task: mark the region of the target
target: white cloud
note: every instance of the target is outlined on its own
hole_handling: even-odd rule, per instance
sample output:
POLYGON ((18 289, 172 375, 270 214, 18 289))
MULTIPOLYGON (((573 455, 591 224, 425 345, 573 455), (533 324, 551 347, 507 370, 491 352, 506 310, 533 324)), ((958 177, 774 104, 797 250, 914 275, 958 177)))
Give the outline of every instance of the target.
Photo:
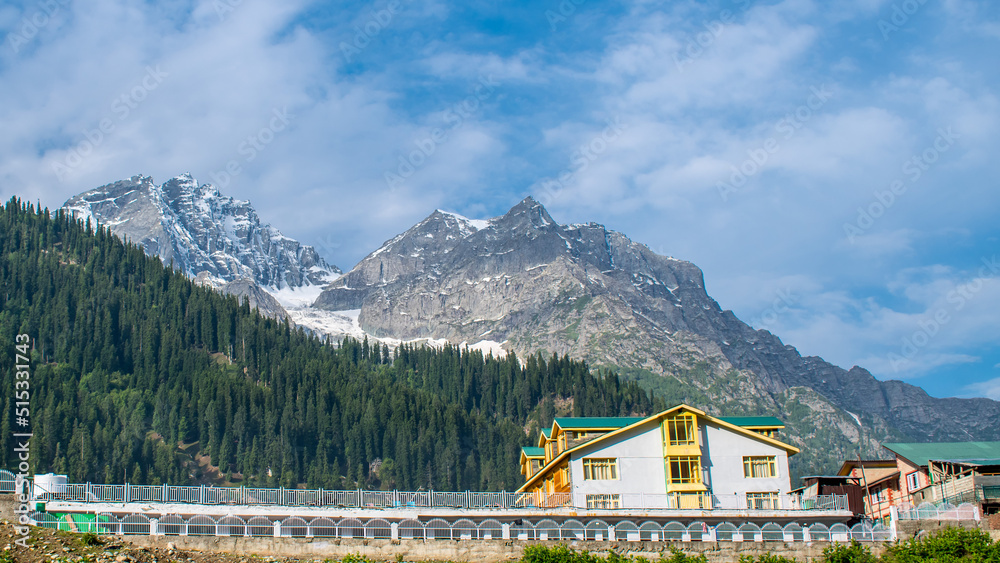
MULTIPOLYGON (((989 278, 961 310, 947 297, 975 279, 980 240, 996 234, 994 214, 1000 203, 994 159, 1000 147, 1000 102, 996 95, 994 19, 983 2, 950 0, 941 7, 925 6, 904 31, 916 41, 882 41, 876 23, 892 9, 890 0, 732 2, 732 21, 702 2, 633 2, 624 16, 606 17, 592 4, 557 32, 492 42, 487 30, 475 42, 438 32, 466 13, 443 2, 412 4, 349 68, 338 46, 368 9, 331 15, 327 24, 301 20, 314 5, 304 0, 281 3, 245 2, 220 20, 212 2, 201 1, 190 15, 179 3, 128 5, 112 0, 72 5, 18 53, 0 49, 0 120, 6 127, 0 142, 0 191, 55 206, 77 192, 140 172, 161 180, 187 170, 206 182, 233 160, 243 169, 222 191, 254 202, 264 219, 304 242, 317 244, 342 268, 439 207, 490 216, 568 170, 570 179, 551 200, 551 213, 564 222, 599 220, 662 253, 692 260, 704 269, 712 296, 746 320, 763 320, 782 289, 795 293, 794 303, 766 323, 783 340, 842 365, 862 364, 883 377, 915 377, 943 366, 967 364, 995 348, 1000 288, 989 278), (498 92, 460 122, 404 183, 391 191, 384 177, 429 134, 484 73, 502 84, 498 92), (908 189, 852 244, 843 228, 900 177, 908 189), (941 309, 951 318, 899 373, 887 358, 941 309), (940 127, 953 127, 962 137, 914 182, 903 173, 903 164, 932 145, 940 127), (773 137, 780 146, 747 182, 724 201, 716 186, 773 137), (115 125, 62 181, 52 172, 104 119, 115 125), (250 159, 240 146, 285 106, 294 118, 250 159), (168 75, 121 119, 112 104, 141 85, 149 67, 168 75), (579 167, 580 147, 597 142, 610 120, 620 120, 625 130, 579 167), (804 106, 810 110, 789 138, 777 130, 780 122, 804 106), (833 93, 820 107, 807 107, 816 87, 833 93), (966 37, 985 42, 970 55, 966 37)), ((23 15, 3 5, 0 26, 9 31, 23 15)))
POLYGON ((1000 377, 986 381, 972 384, 965 386, 964 390, 971 396, 976 396, 985 397, 1000 401, 1000 377))

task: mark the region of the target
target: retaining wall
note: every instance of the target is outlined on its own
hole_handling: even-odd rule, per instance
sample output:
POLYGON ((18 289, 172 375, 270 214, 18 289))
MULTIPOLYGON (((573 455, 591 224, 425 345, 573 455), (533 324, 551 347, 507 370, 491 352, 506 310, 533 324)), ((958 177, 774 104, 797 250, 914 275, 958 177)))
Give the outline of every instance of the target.
MULTIPOLYGON (((456 540, 452 541, 432 540, 339 540, 276 538, 248 538, 153 536, 127 536, 120 538, 138 546, 165 548, 171 543, 178 549, 235 553, 282 557, 339 559, 349 554, 360 554, 372 559, 388 561, 451 561, 463 563, 496 563, 520 560, 525 547, 531 545, 566 545, 572 549, 604 554, 614 550, 617 554, 643 556, 655 562, 659 560, 661 552, 669 555, 672 546, 690 554, 704 553, 710 563, 734 563, 743 555, 756 556, 760 554, 772 553, 805 562, 819 561, 828 542, 796 543, 768 542, 695 542, 682 544, 665 542, 525 542, 497 540, 456 540)), ((876 555, 885 549, 881 544, 868 544, 876 555)))

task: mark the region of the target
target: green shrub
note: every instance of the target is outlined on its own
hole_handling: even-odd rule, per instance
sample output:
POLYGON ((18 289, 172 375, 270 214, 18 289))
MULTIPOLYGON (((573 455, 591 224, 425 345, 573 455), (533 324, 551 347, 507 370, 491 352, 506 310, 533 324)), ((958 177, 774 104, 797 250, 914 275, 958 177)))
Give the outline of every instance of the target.
MULTIPOLYGON (((553 547, 533 545, 525 548, 521 563, 649 563, 649 560, 643 557, 625 556, 612 552, 605 558, 589 552, 582 552, 574 551, 563 545, 551 546, 553 547)), ((688 555, 676 548, 672 547, 670 554, 661 554, 660 558, 658 563, 708 563, 705 555, 688 555)))
POLYGON ((872 553, 869 547, 852 540, 850 545, 838 544, 834 544, 824 549, 822 563, 877 563, 878 559, 872 553))
POLYGON ((798 563, 796 560, 772 554, 761 554, 756 558, 746 555, 740 556, 739 563, 798 563))
POLYGON ((92 532, 86 532, 81 535, 80 538, 81 543, 86 546, 99 546, 103 544, 103 542, 100 537, 96 534, 92 532))
POLYGON ((661 553, 659 563, 707 563, 707 559, 704 554, 694 555, 688 555, 671 545, 671 556, 661 553))
POLYGON ((576 552, 562 545, 552 547, 537 545, 525 547, 521 562, 524 563, 591 563, 587 560, 588 554, 576 552))
POLYGON ((372 560, 363 555, 359 553, 350 553, 341 560, 341 563, 374 563, 372 560))
POLYGON ((888 547, 880 560, 885 563, 972 563, 1000 563, 1000 543, 994 543, 986 532, 976 529, 949 527, 924 538, 917 538, 888 547))

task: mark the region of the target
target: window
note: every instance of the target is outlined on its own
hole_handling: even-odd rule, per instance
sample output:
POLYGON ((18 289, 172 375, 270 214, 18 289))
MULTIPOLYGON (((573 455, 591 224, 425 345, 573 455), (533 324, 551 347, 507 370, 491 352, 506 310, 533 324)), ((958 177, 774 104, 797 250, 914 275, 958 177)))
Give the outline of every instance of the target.
POLYGON ((914 471, 906 475, 906 480, 909 492, 916 491, 919 487, 919 472, 914 471))
POLYGON ((587 494, 586 499, 587 509, 616 509, 621 508, 620 495, 616 494, 587 494))
POLYGON ((667 445, 671 446, 696 445, 695 424, 695 419, 693 414, 685 413, 665 420, 665 441, 667 445))
POLYGON ((568 487, 570 483, 570 475, 569 468, 567 467, 557 471, 555 478, 555 488, 560 489, 568 487))
POLYGON ((874 505, 880 504, 886 502, 887 498, 885 488, 881 488, 871 493, 871 503, 874 505))
POLYGON ((777 492, 746 492, 747 506, 748 510, 774 510, 779 508, 778 503, 778 496, 777 492))
POLYGON ((617 459, 613 458, 584 458, 583 463, 585 480, 618 480, 617 459))
POLYGON ((744 472, 746 478, 769 478, 777 476, 776 467, 775 456, 743 456, 744 472))
POLYGON ((668 470, 668 481, 672 484, 701 483, 700 461, 698 456, 686 456, 684 457, 668 457, 666 461, 668 470))
POLYGON ((561 453, 561 452, 566 450, 566 435, 567 434, 563 433, 559 435, 558 442, 558 452, 561 453))

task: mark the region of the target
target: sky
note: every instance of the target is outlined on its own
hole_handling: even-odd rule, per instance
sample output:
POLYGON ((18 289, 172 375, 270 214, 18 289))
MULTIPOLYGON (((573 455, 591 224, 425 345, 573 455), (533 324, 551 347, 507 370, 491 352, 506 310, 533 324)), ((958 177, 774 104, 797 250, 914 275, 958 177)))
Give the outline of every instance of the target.
POLYGON ((0 198, 18 196, 54 209, 77 193, 141 173, 160 183, 185 172, 235 198, 251 200, 263 220, 307 244, 344 270, 439 207, 477 219, 498 215, 532 195, 561 223, 600 222, 661 253, 693 262, 703 269, 709 294, 754 327, 770 330, 802 353, 921 386, 934 396, 1000 397, 1000 173, 1000 3, 989 0, 590 1, 586 0, 483 1, 401 0, 350 1, 174 0, 36 0, 0 3, 0 198))

